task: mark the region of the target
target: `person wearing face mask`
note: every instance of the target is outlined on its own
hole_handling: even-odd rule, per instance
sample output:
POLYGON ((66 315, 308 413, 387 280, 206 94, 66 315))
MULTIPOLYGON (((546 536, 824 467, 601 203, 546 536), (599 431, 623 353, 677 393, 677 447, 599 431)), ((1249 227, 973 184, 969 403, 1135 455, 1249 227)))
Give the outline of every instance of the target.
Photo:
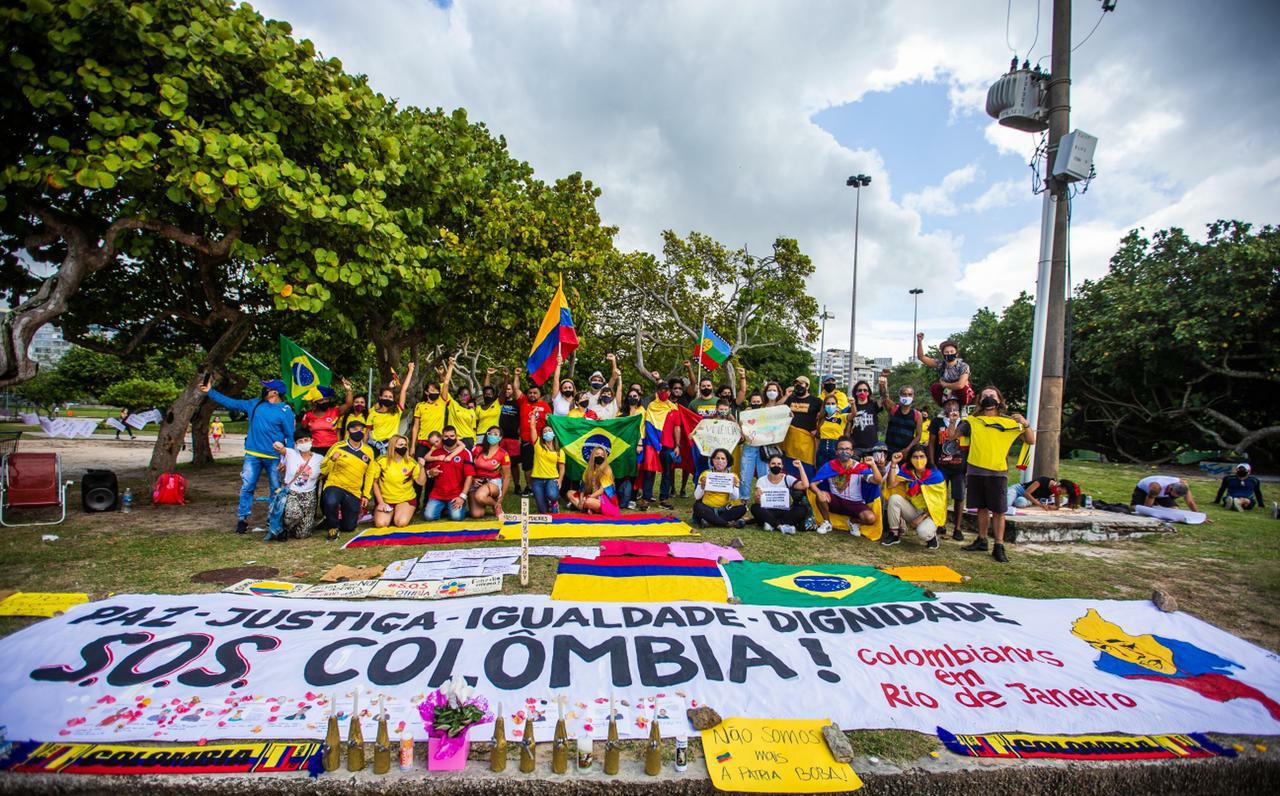
POLYGON ((417 488, 426 482, 425 469, 410 455, 408 437, 396 434, 389 439, 388 453, 377 461, 372 490, 374 500, 373 523, 375 527, 404 527, 411 521, 418 505, 417 488))
POLYGON ((318 479, 320 475, 322 457, 314 449, 312 437, 305 427, 295 431, 293 448, 288 448, 277 441, 273 447, 280 455, 279 467, 283 475, 283 485, 273 497, 269 511, 266 541, 284 541, 291 537, 302 538, 309 536, 314 522, 318 479))
POLYGON ((792 476, 785 473, 784 458, 776 454, 768 458, 766 473, 757 479, 754 486, 755 501, 750 508, 753 519, 767 531, 779 530, 784 535, 795 535, 797 527, 803 525, 806 517, 806 506, 798 499, 792 490, 798 490, 802 493, 809 491, 810 483, 800 462, 796 461, 791 463, 798 476, 792 476))
POLYGON ((363 425, 368 425, 368 411, 367 400, 364 395, 355 395, 351 400, 350 406, 346 407, 340 419, 338 427, 340 442, 345 440, 345 431, 349 423, 353 421, 358 421, 363 425))
POLYGON ((689 403, 689 408, 703 418, 714 417, 716 413, 717 398, 714 394, 713 382, 710 378, 704 377, 698 383, 698 392, 689 403))
POLYGON ((615 397, 621 394, 621 372, 617 365, 617 356, 611 352, 605 355, 611 369, 611 373, 607 381, 600 371, 593 372, 589 378, 588 410, 595 412, 597 419, 611 419, 617 417, 619 408, 615 397))
POLYGON ((241 474, 242 481, 238 505, 238 520, 235 530, 236 534, 246 534, 248 529, 247 521, 252 509, 257 484, 265 471, 269 486, 268 495, 274 495, 281 487, 281 475, 277 466, 278 456, 274 447, 277 442, 286 447, 292 446, 295 430, 295 414, 282 397, 287 387, 278 379, 261 382, 262 393, 259 399, 236 399, 225 395, 211 387, 211 379, 201 380, 199 389, 213 400, 227 409, 242 412, 248 416, 248 430, 244 445, 245 451, 241 474))
POLYGON ((738 498, 740 490, 739 477, 731 471, 732 457, 729 451, 717 448, 710 456, 710 468, 699 475, 694 494, 693 516, 703 526, 743 528, 745 524, 743 518, 748 510, 738 498))
MULTIPOLYGON (((502 433, 502 446, 512 461, 512 494, 521 494, 521 453, 520 408, 513 382, 515 378, 509 378, 506 371, 502 371, 503 380, 497 390, 500 409, 497 421, 502 433)), ((487 374, 486 382, 490 379, 487 374)))
POLYGON ((669 510, 673 508, 670 501, 675 485, 675 462, 679 458, 680 428, 675 428, 676 439, 674 449, 663 445, 664 432, 669 414, 678 407, 672 397, 672 387, 680 382, 672 379, 672 384, 658 386, 655 399, 645 407, 644 440, 644 458, 640 466, 644 473, 642 497, 640 503, 642 509, 653 501, 653 489, 658 473, 662 476, 658 504, 662 508, 669 510))
POLYGON ((583 475, 580 491, 572 490, 568 492, 568 500, 578 510, 587 513, 597 513, 607 517, 619 517, 620 513, 612 470, 608 463, 610 449, 604 445, 596 445, 591 449, 583 475))
POLYGON ((790 458, 798 460, 811 468, 814 464, 816 456, 819 417, 823 412, 823 401, 808 393, 810 384, 808 377, 802 375, 795 379, 787 403, 792 413, 791 426, 783 443, 783 450, 790 458))
POLYGON ((477 432, 478 413, 469 388, 463 387, 458 393, 455 399, 449 402, 446 422, 454 426, 457 431, 461 443, 469 450, 473 450, 478 441, 477 432))
POLYGON ((961 550, 986 553, 989 526, 995 535, 992 556, 997 562, 1004 563, 1008 561, 1004 546, 1005 513, 1007 509, 1008 454, 1013 444, 1020 439, 1028 446, 1035 443, 1035 432, 1021 415, 1005 416, 1002 412, 1004 401, 998 388, 989 386, 982 389, 979 398, 979 410, 959 423, 960 434, 970 439, 966 476, 966 498, 970 507, 977 510, 978 538, 961 550))
POLYGON ((476 429, 487 429, 493 426, 502 426, 500 421, 502 405, 497 399, 497 390, 488 383, 492 373, 497 372, 492 368, 487 368, 484 385, 481 390, 481 401, 475 405, 476 419, 476 429))
POLYGON ((531 385, 527 392, 521 390, 520 379, 522 371, 519 367, 513 370, 514 388, 519 410, 520 422, 521 448, 520 463, 525 475, 526 488, 521 494, 527 497, 532 495, 530 478, 533 465, 534 444, 540 437, 543 430, 546 426, 546 418, 551 412, 551 407, 542 398, 542 391, 538 385, 531 385))
POLYGON ((568 413, 568 417, 590 419, 594 420, 599 418, 594 411, 590 409, 590 398, 584 394, 580 394, 576 396, 574 404, 570 409, 568 413))
POLYGON ((451 355, 444 366, 437 365, 435 369, 438 381, 427 382, 424 388, 423 397, 414 408, 409 437, 414 443, 414 457, 420 459, 431 449, 428 444, 428 437, 433 433, 440 433, 446 423, 446 416, 449 405, 453 402, 449 390, 456 361, 451 355))
POLYGON ((322 457, 326 454, 329 448, 338 443, 341 417, 350 407, 352 399, 349 383, 344 378, 343 383, 346 390, 346 399, 340 408, 336 401, 336 393, 328 387, 319 387, 321 398, 313 402, 309 410, 303 414, 299 425, 308 430, 312 444, 312 451, 322 457))
MULTIPOLYGON (((964 537, 961 524, 964 513, 966 460, 968 452, 968 439, 961 436, 959 429, 961 418, 959 398, 953 395, 944 400, 942 413, 932 423, 930 429, 929 456, 944 476, 954 511, 954 526, 951 537, 960 542, 964 537)), ((939 530, 945 532, 945 521, 939 530)))
POLYGON ((946 395, 955 395, 960 401, 962 406, 967 406, 974 401, 974 390, 970 383, 970 367, 958 356, 958 346, 951 340, 944 341, 939 347, 940 358, 936 359, 925 354, 923 345, 924 333, 917 333, 917 359, 928 368, 935 368, 938 373, 938 380, 930 386, 930 391, 935 403, 941 405, 946 395))
POLYGON ((769 407, 785 404, 790 392, 784 393, 779 383, 774 381, 770 381, 766 383, 763 393, 764 399, 764 406, 769 407))
POLYGON ((563 359, 558 357, 552 384, 558 385, 558 391, 552 398, 551 405, 554 414, 558 416, 568 416, 577 403, 577 391, 573 380, 569 378, 561 378, 563 359))
POLYGON ((388 386, 379 391, 378 401, 368 416, 368 443, 380 457, 386 454, 390 438, 399 432, 408 385, 412 379, 415 367, 414 362, 409 362, 405 381, 399 384, 394 378, 388 386), (394 392, 399 385, 399 393, 394 392))
POLYGON ((321 463, 321 474, 327 479, 320 497, 326 540, 337 540, 339 531, 348 533, 354 530, 369 501, 377 471, 373 449, 365 443, 366 425, 361 421, 353 420, 348 423, 343 444, 331 448, 321 463))
POLYGON ((559 512, 559 497, 564 478, 566 463, 565 452, 559 447, 553 428, 547 427, 542 432, 540 441, 534 446, 534 463, 531 475, 532 490, 538 513, 545 514, 559 512))
POLYGON ((905 458, 896 453, 888 474, 887 487, 893 489, 901 485, 905 485, 905 495, 897 492, 889 497, 886 511, 889 533, 882 536, 881 544, 887 546, 898 544, 909 527, 928 548, 935 551, 939 546, 938 535, 940 527, 944 527, 946 518, 946 484, 942 472, 931 465, 927 449, 922 445, 914 445, 905 458))
POLYGON ((897 404, 889 401, 887 385, 888 369, 883 369, 881 377, 881 393, 883 406, 890 417, 885 432, 885 443, 891 452, 899 452, 905 456, 911 447, 920 441, 923 427, 923 414, 913 406, 915 398, 914 389, 910 384, 899 387, 897 404))
POLYGON ((511 487, 511 460, 501 446, 501 433, 499 427, 493 426, 486 430, 483 441, 472 450, 475 474, 469 495, 470 513, 473 518, 482 518, 490 509, 498 520, 502 520, 504 516, 502 499, 511 487))
POLYGON ((835 458, 838 442, 846 436, 849 414, 847 406, 842 410, 835 395, 828 394, 823 399, 823 412, 819 419, 819 425, 818 446, 815 463, 816 467, 820 467, 835 458))
MULTIPOLYGON (((749 498, 758 478, 763 476, 767 470, 767 464, 762 455, 762 446, 748 444, 744 441, 740 448, 739 458, 740 498, 745 501, 749 498)), ((748 410, 756 410, 764 407, 764 396, 757 390, 752 392, 747 396, 744 408, 748 410)))
POLYGON ((456 521, 464 519, 467 513, 467 497, 470 492, 475 473, 472 452, 463 446, 459 440, 456 428, 447 424, 443 429, 440 447, 430 452, 425 458, 428 466, 440 469, 431 487, 423 514, 424 518, 429 521, 438 520, 447 511, 450 519, 456 521))
POLYGON ((1249 511, 1264 503, 1260 479, 1251 475, 1251 465, 1242 462, 1236 466, 1234 475, 1224 475, 1214 501, 1231 511, 1249 511))
POLYGON ((832 529, 830 518, 833 513, 849 518, 850 535, 861 536, 859 526, 871 526, 877 522, 877 517, 870 505, 879 495, 883 477, 872 456, 864 457, 863 462, 855 462, 852 441, 843 438, 837 445, 836 458, 815 472, 810 489, 816 496, 818 509, 824 521, 816 528, 819 534, 829 533, 832 529))
POLYGON ((878 415, 882 410, 881 405, 872 398, 870 385, 863 379, 854 384, 852 399, 849 405, 849 414, 847 424, 847 432, 853 442, 856 452, 865 456, 879 442, 878 415))
POLYGON ((837 388, 836 376, 832 374, 828 374, 821 377, 821 394, 819 397, 824 400, 829 397, 835 397, 839 410, 846 410, 849 406, 849 398, 847 394, 837 388))

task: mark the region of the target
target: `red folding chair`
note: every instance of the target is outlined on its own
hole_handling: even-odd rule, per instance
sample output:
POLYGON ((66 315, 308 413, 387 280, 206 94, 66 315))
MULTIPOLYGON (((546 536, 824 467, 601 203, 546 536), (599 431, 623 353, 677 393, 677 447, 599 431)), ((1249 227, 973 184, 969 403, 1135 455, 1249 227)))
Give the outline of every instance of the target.
POLYGON ((8 453, 0 461, 0 525, 12 527, 34 525, 58 525, 66 519, 66 489, 74 482, 62 480, 60 453, 8 453), (15 508, 24 509, 48 508, 59 507, 62 513, 57 520, 21 523, 6 522, 5 513, 15 508))

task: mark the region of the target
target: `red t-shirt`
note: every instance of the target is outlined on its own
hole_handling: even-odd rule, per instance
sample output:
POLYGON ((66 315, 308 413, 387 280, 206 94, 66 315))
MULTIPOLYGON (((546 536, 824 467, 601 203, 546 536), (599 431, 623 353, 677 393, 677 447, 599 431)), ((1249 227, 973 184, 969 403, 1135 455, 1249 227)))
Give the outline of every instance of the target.
POLYGON ((498 446, 494 445, 492 455, 486 455, 483 451, 484 446, 480 445, 473 448, 472 455, 474 463, 475 476, 479 478, 499 481, 503 478, 502 468, 510 463, 509 454, 498 446))
POLYGON ((326 409, 321 412, 309 411, 302 417, 302 426, 311 433, 313 447, 327 448, 337 444, 339 437, 337 429, 341 412, 339 407, 334 406, 326 409))
POLYGON ((532 443, 537 440, 537 436, 532 436, 530 429, 530 417, 533 417, 536 424, 535 435, 540 435, 546 424, 546 417, 551 411, 550 406, 544 401, 532 402, 523 393, 518 400, 520 415, 520 435, 523 442, 532 443))
MULTIPOLYGON (((467 477, 475 474, 471 452, 459 444, 457 450, 449 454, 446 460, 426 463, 427 469, 440 468, 440 473, 435 479, 429 498, 439 500, 452 500, 461 495, 467 477)), ((445 452, 440 446, 432 450, 430 455, 437 456, 445 452)))

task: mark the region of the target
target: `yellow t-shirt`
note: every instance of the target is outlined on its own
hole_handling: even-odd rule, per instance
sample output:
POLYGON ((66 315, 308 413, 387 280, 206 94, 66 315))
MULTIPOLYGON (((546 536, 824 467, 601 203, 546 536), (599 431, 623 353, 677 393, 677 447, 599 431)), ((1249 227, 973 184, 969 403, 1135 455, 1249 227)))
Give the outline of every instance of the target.
POLYGON ((398 432, 402 416, 402 411, 383 412, 375 410, 368 413, 369 433, 370 439, 378 441, 385 441, 398 432))
POLYGON ((359 451, 363 458, 344 444, 330 449, 321 465, 321 472, 326 478, 325 486, 338 487, 359 497, 369 497, 372 492, 372 483, 377 474, 377 465, 374 459, 374 451, 367 445, 361 445, 359 451))
POLYGON ((212 436, 219 437, 224 435, 224 424, 220 421, 211 421, 210 426, 210 432, 212 436))
POLYGON ((1007 457, 1012 446, 1019 438, 1023 431, 1022 426, 1009 417, 971 415, 966 420, 968 424, 970 441, 967 461, 970 466, 1004 473, 1008 467, 1007 457))
MULTIPOLYGON (((734 473, 734 482, 735 490, 733 494, 718 492, 713 492, 705 491, 700 499, 703 504, 710 508, 721 508, 733 503, 737 503, 737 496, 740 485, 739 477, 734 473)), ((699 477, 698 484, 705 490, 707 472, 705 470, 699 477)))
POLYGON ((559 472, 558 465, 565 463, 566 459, 563 449, 550 450, 545 447, 545 443, 539 441, 533 448, 533 460, 532 477, 542 479, 559 479, 559 472))
POLYGON ((833 393, 819 392, 816 397, 824 401, 830 395, 834 395, 837 401, 837 405, 839 409, 846 409, 849 405, 849 399, 846 393, 837 388, 833 393))
POLYGON ((470 408, 451 400, 448 415, 448 422, 455 427, 460 439, 473 440, 476 436, 477 414, 475 408, 470 408))
POLYGON ((425 442, 432 432, 440 433, 445 423, 445 412, 452 400, 446 400, 442 397, 434 402, 423 400, 418 403, 414 410, 413 417, 418 420, 419 426, 417 434, 418 438, 417 442, 425 442))
POLYGON ((407 458, 392 463, 389 457, 384 456, 377 461, 377 474, 376 479, 384 502, 393 505, 415 499, 417 492, 417 485, 414 481, 421 468, 415 459, 407 458))
POLYGON ((488 409, 477 403, 476 410, 476 429, 477 435, 483 435, 488 429, 499 425, 499 418, 501 414, 502 406, 501 401, 495 399, 488 409))
POLYGON ((823 413, 819 420, 819 431, 820 439, 825 440, 835 440, 840 438, 845 435, 848 414, 838 414, 827 416, 824 408, 823 413))

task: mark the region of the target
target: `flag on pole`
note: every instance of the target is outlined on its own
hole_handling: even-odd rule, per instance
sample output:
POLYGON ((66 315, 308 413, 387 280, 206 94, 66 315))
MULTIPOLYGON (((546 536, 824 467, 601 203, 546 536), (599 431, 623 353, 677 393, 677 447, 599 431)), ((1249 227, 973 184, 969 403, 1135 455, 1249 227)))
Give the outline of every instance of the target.
POLYGON ((708 324, 704 321, 697 353, 701 366, 711 371, 718 369, 729 357, 731 353, 731 348, 728 343, 712 331, 708 324))
POLYGON ((323 396, 321 388, 328 390, 332 380, 332 373, 329 368, 289 338, 280 335, 280 357, 281 377, 286 386, 285 400, 297 409, 302 402, 317 400, 323 396))
POLYGON ((554 373, 558 359, 568 358, 578 346, 578 340, 567 302, 563 292, 563 277, 539 329, 526 364, 526 370, 531 380, 535 383, 541 385, 554 373))

